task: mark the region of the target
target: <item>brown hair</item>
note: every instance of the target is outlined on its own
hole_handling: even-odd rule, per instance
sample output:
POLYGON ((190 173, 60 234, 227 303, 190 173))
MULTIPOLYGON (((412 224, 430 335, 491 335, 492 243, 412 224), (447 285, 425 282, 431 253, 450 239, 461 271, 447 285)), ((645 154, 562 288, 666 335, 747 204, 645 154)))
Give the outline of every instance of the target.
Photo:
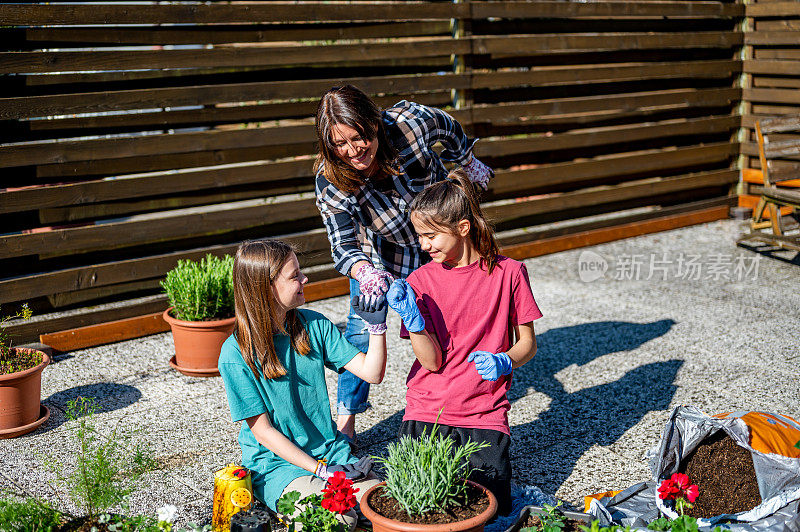
POLYGON ((286 371, 277 356, 273 336, 276 332, 288 335, 293 349, 302 355, 309 354, 310 346, 308 334, 302 323, 298 312, 294 308, 286 312, 286 325, 278 321, 278 304, 273 293, 272 284, 283 267, 295 251, 291 245, 277 240, 244 241, 237 250, 233 267, 233 276, 235 317, 234 336, 240 348, 244 360, 257 378, 261 372, 266 379, 273 379, 285 375, 286 371))
POLYGON ((398 171, 394 166, 397 154, 386 133, 379 108, 364 92, 352 85, 330 88, 321 98, 317 110, 315 123, 318 140, 318 152, 314 167, 315 172, 322 170, 325 178, 341 191, 351 194, 364 184, 364 176, 346 162, 340 159, 332 140, 332 128, 338 124, 349 126, 358 132, 361 137, 369 141, 377 139, 378 145, 376 156, 378 170, 374 177, 397 175, 398 171))
POLYGON ((435 227, 440 227, 457 234, 459 221, 467 219, 470 223, 469 237, 490 274, 498 261, 499 249, 491 226, 485 217, 480 206, 478 192, 461 168, 449 173, 447 179, 430 185, 414 198, 410 206, 410 212, 418 217, 424 222, 435 227))

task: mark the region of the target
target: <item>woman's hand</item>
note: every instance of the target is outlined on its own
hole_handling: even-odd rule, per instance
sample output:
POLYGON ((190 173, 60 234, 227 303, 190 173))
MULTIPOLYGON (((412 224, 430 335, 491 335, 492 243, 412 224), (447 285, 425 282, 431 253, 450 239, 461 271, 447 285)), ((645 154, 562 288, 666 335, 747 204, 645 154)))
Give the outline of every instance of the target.
POLYGON ((494 176, 494 174, 490 167, 489 167, 480 161, 473 155, 470 161, 462 167, 470 181, 480 186, 483 190, 487 189, 490 178, 494 176))
POLYGON ((354 277, 356 281, 358 281, 361 293, 367 296, 379 296, 387 292, 393 279, 392 275, 384 270, 379 270, 367 262, 355 272, 354 277))
POLYGON ((416 303, 416 295, 410 285, 401 278, 393 282, 387 293, 387 300, 390 307, 398 313, 409 332, 419 332, 425 330, 425 321, 416 303))

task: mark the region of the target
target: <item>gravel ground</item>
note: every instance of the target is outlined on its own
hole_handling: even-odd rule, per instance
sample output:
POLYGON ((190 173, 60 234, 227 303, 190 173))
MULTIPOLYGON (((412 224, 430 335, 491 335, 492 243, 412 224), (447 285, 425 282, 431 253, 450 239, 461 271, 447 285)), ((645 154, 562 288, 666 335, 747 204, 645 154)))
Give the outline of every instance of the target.
MULTIPOLYGON (((800 254, 789 252, 761 254, 734 246, 743 222, 725 220, 526 260, 534 294, 545 316, 535 324, 539 350, 532 362, 515 372, 511 388, 512 464, 516 483, 534 485, 576 506, 586 494, 627 487, 650 476, 643 454, 657 443, 669 412, 677 405, 692 404, 709 413, 742 410, 762 410, 800 416, 798 317, 800 313, 800 254)), ((166 503, 178 505, 178 524, 210 522, 213 471, 241 458, 236 438, 239 426, 230 421, 221 378, 188 378, 169 368, 167 362, 174 352, 170 333, 58 355, 44 373, 42 396, 53 415, 37 432, 11 440, 0 440, 0 487, 40 496, 67 510, 74 510, 67 491, 55 482, 54 464, 75 464, 74 424, 66 421, 66 402, 79 396, 96 397, 99 407, 93 421, 101 433, 131 436, 131 444, 146 444, 162 469, 146 475, 144 486, 131 496, 132 512, 151 513, 166 503)), ((414 357, 407 342, 396 337, 400 321, 390 312, 389 359, 384 383, 374 386, 370 398, 373 407, 357 419, 359 454, 380 455, 395 437, 403 412, 406 373, 414 357)), ((308 304, 338 323, 347 316, 345 296, 308 304)), ((335 402, 336 376, 328 374, 330 401, 335 402)))

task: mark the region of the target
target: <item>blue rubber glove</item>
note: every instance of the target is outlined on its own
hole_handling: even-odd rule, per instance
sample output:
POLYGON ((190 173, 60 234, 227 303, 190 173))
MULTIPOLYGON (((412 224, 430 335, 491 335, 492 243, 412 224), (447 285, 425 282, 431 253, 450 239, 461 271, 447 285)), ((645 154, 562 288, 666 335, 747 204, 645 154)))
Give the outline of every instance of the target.
POLYGON ((378 297, 372 296, 354 295, 351 300, 351 305, 355 313, 367 323, 369 334, 383 334, 387 331, 386 322, 387 310, 386 297, 382 295, 378 297))
POLYGON ((512 361, 506 353, 502 352, 496 354, 486 351, 474 351, 468 357, 468 362, 474 361, 477 371, 484 380, 495 381, 501 377, 512 372, 512 361))
POLYGON ((402 279, 398 279, 393 282, 386 295, 389 306, 398 313, 409 332, 422 332, 425 328, 425 321, 416 303, 416 295, 410 285, 402 279))

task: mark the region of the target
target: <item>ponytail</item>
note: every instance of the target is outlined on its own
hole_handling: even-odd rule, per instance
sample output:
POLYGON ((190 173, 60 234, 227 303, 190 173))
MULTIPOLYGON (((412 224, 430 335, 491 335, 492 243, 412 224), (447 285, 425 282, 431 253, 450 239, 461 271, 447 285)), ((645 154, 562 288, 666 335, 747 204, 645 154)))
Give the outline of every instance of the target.
POLYGON ((492 227, 485 217, 480 206, 478 191, 461 168, 449 173, 447 178, 428 187, 415 197, 410 206, 410 211, 421 218, 426 223, 445 228, 456 234, 460 220, 467 220, 471 223, 469 237, 490 275, 498 261, 499 250, 492 227))

